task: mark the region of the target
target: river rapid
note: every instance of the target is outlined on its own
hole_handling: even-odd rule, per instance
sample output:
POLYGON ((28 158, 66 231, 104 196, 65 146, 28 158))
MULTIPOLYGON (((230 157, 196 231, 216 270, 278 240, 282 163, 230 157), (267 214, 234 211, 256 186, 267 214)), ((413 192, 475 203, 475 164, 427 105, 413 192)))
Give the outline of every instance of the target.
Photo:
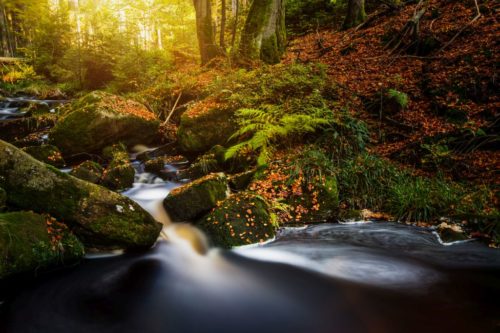
MULTIPOLYGON (((168 217, 161 205, 162 198, 183 182, 166 181, 144 172, 140 164, 134 161, 137 171, 134 187, 122 193, 140 204, 166 226, 156 247, 144 253, 90 255, 79 265, 44 274, 35 280, 21 279, 1 286, 0 332, 40 333, 135 332, 305 332, 390 332, 498 332, 500 325, 500 252, 474 241, 443 244, 433 230, 386 222, 371 222, 331 223, 281 229, 276 238, 266 243, 225 250, 209 248, 203 235, 191 227, 169 225, 168 217)), ((165 165, 173 172, 180 165, 165 165)))

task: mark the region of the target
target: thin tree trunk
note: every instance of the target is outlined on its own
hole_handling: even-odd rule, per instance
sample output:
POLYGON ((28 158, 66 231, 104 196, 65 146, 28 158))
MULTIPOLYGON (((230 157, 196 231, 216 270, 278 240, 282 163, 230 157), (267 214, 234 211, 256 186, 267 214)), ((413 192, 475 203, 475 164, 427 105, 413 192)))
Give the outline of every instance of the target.
POLYGON ((285 0, 253 0, 245 25, 240 44, 240 55, 252 60, 262 60, 267 63, 276 63, 280 61, 281 57, 285 50, 286 39, 285 22, 285 0))
POLYGON ((232 29, 231 48, 234 49, 235 42, 236 38, 237 29, 239 16, 239 0, 233 0, 233 2, 235 5, 234 17, 234 21, 232 29))
POLYGON ((221 16, 220 35, 220 45, 222 49, 225 49, 225 36, 226 16, 226 2, 225 0, 221 0, 221 16))

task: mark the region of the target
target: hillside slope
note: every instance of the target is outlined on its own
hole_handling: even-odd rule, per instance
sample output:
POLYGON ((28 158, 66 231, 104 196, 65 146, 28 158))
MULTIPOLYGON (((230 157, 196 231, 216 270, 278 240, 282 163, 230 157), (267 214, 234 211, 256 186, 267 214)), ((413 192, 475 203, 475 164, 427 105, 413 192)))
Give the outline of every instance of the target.
POLYGON ((327 66, 327 70, 333 81, 343 88, 346 100, 354 94, 357 98, 350 108, 353 114, 367 122, 371 128, 372 138, 372 152, 413 167, 423 173, 444 172, 448 177, 458 180, 500 184, 500 152, 498 148, 500 143, 498 66, 500 62, 498 37, 499 33, 498 12, 500 8, 491 1, 482 1, 477 8, 474 1, 455 1, 431 0, 419 22, 419 33, 414 35, 407 31, 405 36, 403 29, 422 8, 421 4, 413 3, 396 10, 381 6, 371 14, 364 25, 345 31, 321 31, 297 38, 292 41, 285 62, 322 62, 327 66), (406 94, 408 99, 404 106, 396 109, 386 101, 389 90, 406 94))

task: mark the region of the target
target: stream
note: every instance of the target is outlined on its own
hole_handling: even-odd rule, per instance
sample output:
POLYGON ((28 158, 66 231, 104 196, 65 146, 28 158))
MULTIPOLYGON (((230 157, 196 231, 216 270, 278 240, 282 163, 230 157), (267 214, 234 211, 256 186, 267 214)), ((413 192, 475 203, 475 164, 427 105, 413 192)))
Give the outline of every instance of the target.
MULTIPOLYGON (((166 225, 157 245, 146 253, 90 255, 78 266, 61 269, 42 275, 36 280, 20 280, 11 286, 0 304, 0 332, 72 332, 232 332, 344 332, 498 332, 500 325, 500 252, 475 241, 465 241, 444 245, 433 230, 387 222, 328 223, 298 227, 282 228, 275 239, 265 243, 241 247, 232 250, 208 249, 200 251, 195 243, 206 243, 202 235, 191 229, 190 237, 183 237, 171 226, 161 203, 168 193, 183 182, 166 181, 143 171, 139 162, 133 162, 137 172, 134 187, 122 193, 135 201, 166 225)), ((183 165, 165 165, 172 172, 183 165)))
POLYGON ((25 97, 11 97, 0 99, 0 121, 4 120, 20 118, 25 117, 30 115, 27 111, 23 111, 23 109, 31 105, 38 105, 47 108, 51 112, 55 111, 55 107, 66 102, 62 100, 40 100, 29 97, 23 96, 25 97))

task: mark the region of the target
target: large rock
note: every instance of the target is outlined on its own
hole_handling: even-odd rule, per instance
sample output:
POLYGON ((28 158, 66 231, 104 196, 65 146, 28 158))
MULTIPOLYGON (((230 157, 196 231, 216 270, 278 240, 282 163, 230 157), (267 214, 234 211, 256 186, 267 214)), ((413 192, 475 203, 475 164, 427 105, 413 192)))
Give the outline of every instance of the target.
POLYGON ((216 145, 228 146, 228 140, 237 129, 234 115, 236 107, 230 103, 221 103, 204 100, 194 106, 182 115, 178 133, 177 132, 179 146, 182 151, 189 154, 198 154, 206 152, 216 145))
POLYGON ((140 248, 149 247, 155 243, 162 226, 157 222, 137 204, 129 199, 102 187, 78 179, 40 162, 6 142, 0 140, 0 187, 4 188, 8 194, 7 199, 8 205, 22 209, 28 209, 41 213, 48 213, 70 226, 76 235, 88 246, 107 248, 140 248))
POLYGON ((52 218, 30 212, 14 212, 8 213, 0 214, 0 279, 4 278, 13 274, 32 271, 33 272, 46 268, 58 265, 69 264, 78 260, 84 255, 84 249, 83 245, 68 229, 65 225, 58 222, 52 218))
POLYGON ((56 147, 52 145, 43 145, 39 146, 32 146, 21 149, 26 152, 38 160, 56 167, 60 168, 64 166, 65 162, 61 154, 60 150, 56 147))
POLYGON ((50 141, 61 149, 64 155, 71 155, 88 152, 99 152, 107 146, 120 142, 129 146, 137 144, 150 144, 157 136, 159 122, 154 115, 143 105, 137 102, 103 92, 93 92, 67 106, 58 122, 49 135, 50 141))
POLYGON ((196 219, 208 212, 217 205, 218 202, 224 200, 227 196, 229 191, 227 177, 222 173, 215 173, 206 176, 195 181, 173 190, 165 199, 163 203, 166 210, 173 221, 187 221, 196 219))
POLYGON ((200 228, 206 232, 215 245, 226 248, 265 241, 275 236, 277 224, 275 215, 271 212, 269 204, 261 197, 249 192, 241 192, 230 197, 224 201, 216 208, 199 222, 200 228))

